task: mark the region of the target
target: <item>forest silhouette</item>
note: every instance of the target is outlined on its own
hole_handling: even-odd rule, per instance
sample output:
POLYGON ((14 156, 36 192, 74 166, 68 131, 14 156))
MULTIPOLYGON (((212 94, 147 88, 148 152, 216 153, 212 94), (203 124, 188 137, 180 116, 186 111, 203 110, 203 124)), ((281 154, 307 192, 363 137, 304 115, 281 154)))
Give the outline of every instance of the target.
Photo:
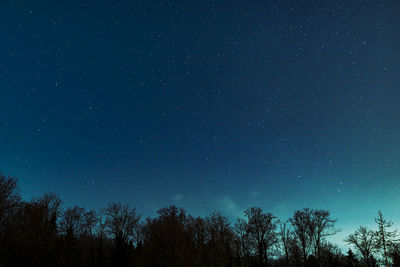
POLYGON ((81 207, 63 208, 61 198, 53 193, 46 193, 29 201, 22 200, 16 178, 8 176, 0 175, 0 266, 136 266, 220 266, 236 266, 240 267, 261 266, 400 266, 400 245, 396 231, 392 230, 393 223, 386 219, 379 210, 375 219, 376 227, 371 229, 361 226, 343 240, 354 247, 344 253, 334 244, 328 241, 326 237, 335 235, 339 230, 334 219, 328 210, 306 208, 294 211, 293 215, 287 221, 283 221, 259 207, 251 207, 244 211, 244 216, 232 223, 219 212, 214 212, 205 218, 192 216, 183 209, 175 206, 158 209, 156 218, 142 218, 133 207, 119 203, 109 203, 104 209, 94 210, 86 210, 81 207))

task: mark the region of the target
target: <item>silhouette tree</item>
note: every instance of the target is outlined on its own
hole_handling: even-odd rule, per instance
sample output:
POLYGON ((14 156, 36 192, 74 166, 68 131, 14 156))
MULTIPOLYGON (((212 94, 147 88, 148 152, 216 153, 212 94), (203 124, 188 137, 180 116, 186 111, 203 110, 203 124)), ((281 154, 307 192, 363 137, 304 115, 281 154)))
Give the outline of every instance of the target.
POLYGON ((244 266, 247 262, 250 254, 251 245, 252 246, 249 235, 247 221, 242 218, 238 218, 234 226, 235 239, 236 251, 237 257, 239 258, 239 262, 241 262, 244 266))
POLYGON ((310 209, 306 208, 304 209, 295 211, 293 217, 289 219, 293 228, 293 233, 295 236, 295 242, 298 243, 298 247, 300 248, 303 261, 304 265, 305 264, 309 255, 311 251, 312 245, 312 240, 313 234, 310 229, 312 222, 312 213, 310 209))
POLYGON ((60 215, 61 211, 62 200, 61 200, 59 196, 53 193, 46 193, 41 196, 42 197, 34 198, 31 202, 31 204, 37 206, 41 211, 42 219, 47 231, 50 232, 56 232, 57 230, 57 221, 60 215))
POLYGON ((279 231, 280 242, 282 246, 284 253, 285 258, 285 262, 286 266, 289 266, 290 262, 289 261, 290 245, 291 239, 291 233, 289 228, 288 230, 288 226, 286 222, 280 224, 280 233, 279 231))
POLYGON ((82 220, 82 226, 81 224, 82 229, 82 233, 84 236, 88 236, 92 237, 94 235, 95 231, 95 227, 98 222, 99 219, 95 210, 91 210, 83 213, 82 220))
POLYGON ((63 238, 63 255, 62 259, 63 265, 68 266, 78 266, 79 264, 80 255, 79 242, 78 237, 80 236, 82 229, 82 218, 84 213, 84 209, 79 207, 75 207, 71 208, 67 208, 61 215, 59 222, 59 229, 61 234, 63 238))
POLYGON ((107 238, 107 220, 106 209, 100 209, 97 213, 97 223, 94 230, 97 238, 97 243, 96 250, 97 252, 96 257, 96 261, 99 267, 100 266, 105 266, 106 259, 105 246, 106 248, 107 238))
POLYGON ((276 231, 277 226, 279 222, 276 217, 269 213, 264 213, 262 209, 258 207, 253 207, 246 210, 245 214, 247 221, 247 231, 249 235, 249 238, 254 245, 258 255, 259 259, 260 265, 268 265, 268 253, 273 246, 279 242, 278 235, 276 231))
POLYGON ((351 267, 357 266, 358 265, 358 261, 356 256, 350 248, 349 249, 347 252, 347 255, 345 257, 346 262, 346 266, 351 267))
POLYGON ((84 209, 76 206, 72 208, 68 208, 63 212, 62 212, 59 224, 60 233, 65 236, 76 237, 79 235, 83 225, 82 218, 84 213, 84 209))
POLYGON ((290 256, 289 260, 291 265, 299 266, 304 265, 304 260, 302 250, 299 244, 300 243, 297 238, 297 237, 292 230, 288 240, 288 241, 290 256))
POLYGON ((359 251, 362 256, 364 261, 367 266, 373 266, 374 259, 373 257, 373 253, 376 252, 379 247, 377 241, 377 236, 376 232, 367 229, 366 227, 360 226, 354 233, 349 235, 344 241, 355 246, 355 248, 359 251))
POLYGON ((203 266, 209 257, 207 249, 207 242, 209 238, 208 235, 208 228, 207 221, 200 217, 194 217, 189 215, 187 219, 186 227, 189 240, 188 244, 188 248, 190 251, 190 258, 193 262, 193 266, 203 266))
POLYGON ((324 243, 327 236, 334 235, 339 231, 334 228, 336 220, 331 217, 329 211, 321 209, 313 210, 315 209, 304 208, 303 210, 299 210, 294 213, 293 217, 289 219, 292 225, 293 229, 293 233, 300 249, 302 254, 303 263, 306 263, 310 255, 314 255, 313 259, 316 265, 320 265, 321 257, 321 247, 324 243))
POLYGON ((120 203, 109 203, 106 212, 106 224, 108 232, 113 238, 115 246, 115 261, 118 266, 125 266, 128 260, 127 257, 127 251, 131 242, 133 241, 133 237, 135 232, 135 229, 139 226, 140 216, 136 214, 135 208, 132 208, 127 205, 123 205, 120 203))
POLYGON ((18 244, 19 249, 23 252, 24 256, 15 260, 19 261, 17 265, 42 266, 55 266, 59 263, 61 248, 59 240, 57 223, 61 210, 62 201, 56 194, 50 193, 46 193, 43 195, 33 199, 28 203, 21 203, 21 207, 19 213, 19 223, 15 228, 19 235, 18 244))
POLYGON ((97 214, 95 210, 91 210, 83 213, 81 220, 81 235, 80 237, 82 249, 82 256, 83 266, 96 266, 95 247, 95 229, 97 224, 99 220, 97 214))
POLYGON ((7 261, 7 256, 12 252, 8 250, 16 245, 15 241, 17 237, 17 234, 14 230, 16 222, 15 221, 15 217, 18 210, 21 199, 19 191, 17 185, 17 179, 13 177, 8 176, 8 177, 0 174, 0 266, 5 265, 7 261))
POLYGON ((344 261, 344 256, 338 246, 332 243, 325 241, 321 243, 320 248, 320 257, 317 263, 317 266, 322 266, 326 267, 335 266, 339 266, 343 265, 344 261))
POLYGON ((389 266, 388 257, 388 247, 393 245, 396 240, 395 239, 397 235, 397 233, 395 230, 391 231, 387 230, 393 226, 392 222, 383 217, 382 213, 379 209, 378 214, 379 215, 375 218, 375 222, 376 222, 378 226, 377 237, 378 247, 382 250, 384 259, 385 261, 385 266, 389 266))
POLYGON ((314 251, 316 257, 317 263, 318 265, 320 261, 320 252, 322 243, 327 236, 334 235, 339 231, 334 228, 334 223, 335 225, 336 220, 330 217, 330 212, 326 210, 318 209, 320 210, 311 210, 311 220, 308 225, 309 229, 309 233, 311 234, 311 238, 313 243, 314 251))
POLYGON ((160 215, 153 219, 148 218, 144 230, 145 256, 146 266, 184 266, 191 262, 192 237, 191 239, 188 233, 189 233, 188 220, 184 209, 173 206, 161 209, 156 212, 160 215))
POLYGON ((217 266, 227 266, 232 265, 232 252, 233 232, 228 219, 216 211, 206 218, 207 230, 208 234, 207 243, 209 259, 212 261, 211 263, 217 266))
POLYGON ((3 232, 4 230, 4 225, 9 221, 10 217, 14 214, 19 203, 21 199, 17 185, 17 179, 9 176, 7 177, 0 174, 0 231, 3 232))

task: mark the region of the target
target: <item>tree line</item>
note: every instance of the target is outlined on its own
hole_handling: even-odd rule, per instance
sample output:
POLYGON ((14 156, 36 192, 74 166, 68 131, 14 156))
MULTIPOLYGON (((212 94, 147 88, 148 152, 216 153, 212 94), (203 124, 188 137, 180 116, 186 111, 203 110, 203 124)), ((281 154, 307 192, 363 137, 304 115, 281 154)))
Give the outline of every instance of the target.
POLYGON ((128 266, 219 266, 236 266, 240 267, 265 266, 400 266, 400 245, 396 231, 392 230, 393 224, 379 212, 375 219, 377 226, 375 230, 361 226, 344 240, 353 246, 354 250, 349 249, 344 255, 338 246, 328 241, 327 237, 337 234, 336 221, 327 210, 306 208, 295 211, 287 221, 283 221, 260 207, 252 207, 244 211, 244 216, 232 223, 219 212, 214 212, 204 218, 191 216, 184 209, 174 206, 163 208, 157 211, 158 216, 154 218, 142 218, 133 207, 119 203, 109 203, 104 209, 94 210, 86 210, 81 207, 62 208, 62 200, 55 193, 46 193, 29 201, 22 201, 15 177, 0 175, 0 266, 128 266))

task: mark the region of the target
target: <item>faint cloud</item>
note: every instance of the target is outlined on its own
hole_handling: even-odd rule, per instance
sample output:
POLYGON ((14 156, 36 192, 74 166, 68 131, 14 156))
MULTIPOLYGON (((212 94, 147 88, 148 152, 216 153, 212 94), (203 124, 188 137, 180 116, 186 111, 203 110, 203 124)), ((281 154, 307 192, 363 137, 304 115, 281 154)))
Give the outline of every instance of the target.
POLYGON ((282 202, 275 206, 271 211, 273 214, 281 218, 288 218, 291 216, 295 209, 291 203, 284 201, 286 202, 282 202))
POLYGON ((223 196, 219 201, 219 206, 222 212, 225 213, 229 217, 235 218, 240 216, 241 214, 241 210, 238 206, 234 201, 233 199, 228 196, 223 196))
POLYGON ((251 198, 256 198, 262 194, 258 191, 254 191, 256 192, 252 192, 250 195, 251 198))
POLYGON ((176 194, 172 196, 172 199, 177 202, 181 200, 183 197, 184 196, 180 194, 176 194))
POLYGON ((224 196, 222 201, 223 201, 224 206, 228 209, 228 210, 233 211, 237 209, 237 206, 232 199, 227 196, 224 196))

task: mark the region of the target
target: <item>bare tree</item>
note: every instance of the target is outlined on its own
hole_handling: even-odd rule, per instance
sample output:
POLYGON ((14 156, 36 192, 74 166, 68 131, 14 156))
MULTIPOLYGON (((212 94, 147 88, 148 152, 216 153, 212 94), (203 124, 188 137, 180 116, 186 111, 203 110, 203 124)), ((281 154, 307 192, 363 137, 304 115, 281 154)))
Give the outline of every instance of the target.
POLYGON ((378 245, 380 249, 382 249, 385 262, 385 266, 389 266, 388 257, 388 247, 393 245, 396 240, 395 239, 397 235, 397 234, 396 230, 390 231, 388 231, 388 228, 392 227, 393 223, 385 218, 383 216, 381 211, 379 209, 378 213, 378 217, 375 218, 375 222, 378 224, 377 239, 378 245))
POLYGON ((105 210, 106 214, 106 223, 108 232, 113 238, 115 246, 114 256, 115 260, 115 264, 119 266, 126 266, 128 263, 128 257, 127 253, 129 246, 133 241, 133 237, 136 229, 139 225, 140 220, 140 216, 136 214, 136 210, 127 205, 123 205, 120 203, 109 203, 107 209, 105 210))
POLYGON ((106 238, 107 222, 106 210, 104 209, 100 209, 97 213, 97 223, 95 228, 95 232, 100 241, 102 241, 106 238))
POLYGON ((297 237, 292 230, 290 235, 288 239, 289 250, 290 254, 290 259, 289 257, 290 264, 297 266, 301 266, 305 264, 303 262, 304 260, 302 250, 298 241, 297 237))
POLYGON ((80 234, 82 227, 82 218, 84 213, 84 209, 76 206, 72 208, 68 208, 63 212, 62 212, 59 224, 59 228, 61 233, 65 236, 72 237, 76 237, 80 234))
POLYGON ((206 222, 203 218, 199 217, 193 218, 195 217, 189 216, 188 221, 188 227, 189 233, 192 237, 192 241, 195 249, 196 250, 198 251, 203 249, 207 238, 207 226, 206 222))
POLYGON ((79 247, 79 242, 78 238, 80 237, 82 228, 82 220, 84 209, 76 206, 72 208, 68 208, 62 212, 60 217, 59 224, 59 229, 62 236, 63 246, 63 250, 61 264, 67 266, 71 266, 80 265, 81 251, 79 247))
POLYGON ((96 266, 95 253, 94 237, 96 224, 98 223, 98 216, 95 210, 91 210, 83 213, 81 220, 81 234, 80 238, 82 243, 82 260, 84 266, 96 266))
POLYGON ((269 213, 264 213, 262 209, 257 207, 253 207, 245 210, 245 215, 247 218, 247 230, 249 234, 249 238, 254 242, 259 257, 260 265, 268 265, 268 253, 272 247, 278 243, 278 238, 276 230, 277 226, 279 222, 276 217, 269 213))
POLYGON ((228 218, 223 216, 218 212, 214 212, 206 218, 207 225, 209 234, 209 238, 217 241, 217 240, 224 243, 232 241, 230 240, 232 231, 228 218))
POLYGON ((151 266, 184 266, 190 256, 191 249, 189 245, 191 242, 188 233, 190 232, 187 226, 188 220, 185 210, 174 206, 163 208, 156 212, 160 215, 156 218, 152 219, 148 218, 144 230, 145 235, 146 259, 150 267, 151 266))
POLYGON ((289 219, 293 228, 293 232, 295 236, 302 254, 303 263, 306 263, 309 254, 310 254, 312 246, 312 234, 310 230, 310 226, 312 221, 312 213, 310 209, 306 208, 304 209, 295 211, 293 217, 289 219))
POLYGON ((219 212, 214 212, 206 218, 207 232, 208 232, 207 245, 209 249, 209 259, 212 260, 212 264, 215 264, 221 266, 228 266, 232 264, 230 260, 232 257, 232 250, 231 246, 233 239, 233 233, 228 218, 223 216, 219 212))
POLYGON ((188 236, 190 240, 189 245, 191 249, 192 261, 198 264, 193 266, 201 266, 205 262, 208 257, 207 250, 207 246, 206 242, 208 237, 208 229, 206 220, 200 217, 194 217, 189 215, 187 222, 187 228, 188 236))
POLYGON ((242 218, 238 218, 238 219, 234 225, 234 233, 235 233, 238 245, 238 255, 243 263, 244 264, 249 256, 251 244, 249 236, 247 222, 242 218))
POLYGON ((9 176, 7 177, 0 174, 0 232, 2 229, 2 227, 5 222, 8 221, 8 216, 10 216, 12 211, 16 208, 21 199, 17 185, 17 179, 9 176))
POLYGON ((311 210, 311 221, 309 226, 310 228, 309 232, 311 233, 313 242, 314 252, 317 259, 318 265, 320 261, 320 255, 321 247, 322 243, 327 236, 334 235, 339 231, 334 228, 334 223, 335 225, 336 220, 330 217, 330 211, 319 209, 321 210, 311 210))
POLYGON ((279 234, 280 238, 280 241, 282 245, 285 257, 285 260, 286 266, 289 266, 289 255, 290 249, 291 233, 289 228, 288 230, 288 226, 286 222, 280 224, 280 230, 279 234))
POLYGON ((20 206, 21 197, 17 185, 17 179, 9 176, 7 177, 0 174, 0 266, 6 266, 5 261, 9 254, 6 248, 12 245, 11 244, 15 245, 16 240, 19 235, 15 230, 15 223, 19 223, 19 221, 15 222, 16 220, 16 215, 18 211, 18 206, 20 206))
POLYGON ((91 210, 84 213, 82 217, 82 232, 85 236, 89 236, 91 237, 94 235, 95 227, 98 222, 99 219, 95 210, 91 210))
POLYGON ((26 252, 25 260, 30 263, 31 266, 55 266, 60 254, 60 249, 58 241, 58 234, 57 223, 61 210, 62 201, 56 194, 50 193, 46 193, 43 195, 33 199, 28 203, 22 203, 20 211, 20 226, 19 226, 23 240, 20 245, 26 252))
POLYGON ((42 216, 42 222, 45 227, 46 234, 49 234, 49 230, 52 234, 57 232, 57 221, 61 213, 61 209, 62 201, 58 195, 54 193, 46 193, 41 196, 31 200, 31 204, 39 208, 40 212, 42 216))
POLYGON ((123 205, 120 203, 109 203, 109 204, 106 210, 107 220, 106 218, 106 223, 108 231, 113 237, 116 242, 121 242, 127 244, 132 238, 134 234, 135 229, 138 225, 140 220, 140 215, 136 215, 136 209, 132 208, 127 205, 123 205))
POLYGON ((341 251, 341 249, 336 245, 325 240, 321 243, 320 250, 320 258, 317 263, 318 266, 341 266, 341 264, 344 260, 344 256, 341 251))
POLYGON ((369 266, 373 264, 371 258, 373 257, 373 253, 377 251, 378 247, 377 242, 377 235, 375 231, 370 230, 363 226, 360 226, 354 233, 349 235, 344 241, 355 246, 362 256, 364 261, 368 267, 369 266))
POLYGON ((293 227, 293 232, 298 242, 302 252, 303 261, 305 264, 310 254, 313 254, 315 260, 317 265, 321 264, 320 263, 320 253, 322 245, 326 237, 332 235, 336 234, 339 230, 335 229, 335 224, 336 220, 331 217, 329 211, 321 209, 317 209, 317 210, 305 208, 306 209, 295 211, 295 212, 292 218, 289 219, 293 227))
POLYGON ((95 227, 95 232, 98 242, 98 246, 97 261, 99 266, 103 266, 105 261, 105 245, 107 238, 107 222, 106 209, 100 209, 97 213, 97 223, 95 227))

